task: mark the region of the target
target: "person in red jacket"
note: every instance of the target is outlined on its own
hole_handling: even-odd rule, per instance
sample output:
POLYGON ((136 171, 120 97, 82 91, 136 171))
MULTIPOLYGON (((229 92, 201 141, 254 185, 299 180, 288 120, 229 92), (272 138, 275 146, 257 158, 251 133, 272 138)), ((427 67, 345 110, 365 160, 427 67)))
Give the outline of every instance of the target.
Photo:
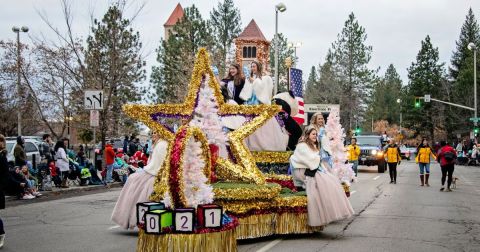
POLYGON ((450 186, 452 182, 452 178, 454 170, 454 164, 457 157, 457 155, 455 149, 446 143, 446 141, 441 141, 440 146, 441 144, 441 147, 438 153, 437 158, 440 164, 442 173, 441 183, 442 185, 440 191, 444 191, 445 189, 444 184, 448 173, 448 175, 447 190, 445 191, 450 192, 451 190, 450 186))
POLYGON ((115 157, 115 153, 110 143, 107 143, 105 149, 105 155, 107 170, 105 182, 108 183, 112 183, 113 181, 112 177, 113 167, 115 157))

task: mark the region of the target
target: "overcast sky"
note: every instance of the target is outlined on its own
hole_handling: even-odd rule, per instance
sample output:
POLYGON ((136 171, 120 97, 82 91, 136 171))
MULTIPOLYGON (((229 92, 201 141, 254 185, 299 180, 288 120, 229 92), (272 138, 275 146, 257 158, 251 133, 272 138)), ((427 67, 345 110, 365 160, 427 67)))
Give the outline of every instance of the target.
MULTIPOLYGON (((283 0, 287 7, 287 11, 279 15, 279 31, 285 34, 290 41, 300 41, 304 45, 296 51, 300 59, 299 67, 304 70, 306 79, 311 66, 322 63, 329 48, 342 28, 350 12, 354 12, 360 24, 365 28, 368 35, 367 44, 374 47, 370 64, 371 69, 380 67, 382 76, 388 64, 393 63, 405 83, 407 79, 407 70, 420 48, 420 41, 429 35, 434 46, 439 48, 440 60, 448 65, 468 9, 472 7, 478 19, 480 15, 480 1, 469 0, 330 0, 326 1, 310 0, 283 0)), ((25 25, 30 28, 29 36, 52 35, 50 31, 36 12, 44 12, 54 24, 63 30, 64 24, 59 0, 25 0, 9 1, 3 0, 0 12, 0 40, 6 40, 16 38, 10 27, 14 25, 20 26, 25 25)), ((155 62, 155 51, 164 32, 163 25, 179 1, 185 8, 195 2, 204 18, 208 18, 210 10, 216 5, 216 1, 206 0, 196 1, 188 0, 145 0, 146 7, 135 21, 134 28, 139 30, 144 46, 144 52, 147 56, 147 67, 148 73, 155 62)), ((273 37, 275 26, 275 16, 274 5, 281 1, 251 0, 233 0, 241 12, 243 28, 254 18, 268 40, 273 37)), ((85 39, 91 22, 89 13, 93 10, 96 17, 102 17, 110 1, 74 0, 74 32, 85 39)), ((22 34, 22 41, 29 43, 30 39, 22 34)), ((135 6, 142 1, 136 1, 135 6)), ((134 5, 129 10, 135 10, 134 5)))

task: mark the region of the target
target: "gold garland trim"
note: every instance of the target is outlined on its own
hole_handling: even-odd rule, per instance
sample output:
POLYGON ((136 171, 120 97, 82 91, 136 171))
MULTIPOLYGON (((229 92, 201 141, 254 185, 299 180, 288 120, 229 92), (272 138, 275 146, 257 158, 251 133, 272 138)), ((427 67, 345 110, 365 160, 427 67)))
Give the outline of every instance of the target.
POLYGON ((236 239, 247 239, 267 236, 275 234, 275 229, 274 225, 276 218, 276 214, 274 213, 269 214, 253 215, 241 218, 238 218, 239 222, 239 226, 236 229, 236 239))
POLYGON ((253 200, 235 201, 229 200, 215 199, 215 203, 222 206, 225 211, 238 215, 247 213, 251 211, 258 210, 262 210, 273 209, 272 212, 276 208, 288 208, 303 207, 307 207, 307 196, 290 196, 288 197, 277 197, 272 200, 253 200))
POLYGON ((281 190, 281 186, 277 184, 273 184, 269 183, 271 184, 260 185, 250 188, 246 187, 226 188, 219 188, 214 187, 213 191, 215 195, 215 199, 222 200, 268 200, 273 199, 278 196, 281 190))
POLYGON ((283 164, 289 163, 290 156, 294 153, 290 151, 280 152, 275 152, 263 151, 261 152, 252 152, 253 157, 257 163, 263 163, 276 164, 280 163, 283 164))
POLYGON ((267 179, 271 179, 284 181, 288 181, 293 179, 291 175, 278 174, 270 173, 266 173, 268 174, 264 174, 265 178, 267 179))
POLYGON ((319 232, 323 230, 323 226, 319 227, 312 227, 308 225, 308 213, 280 213, 282 214, 277 214, 276 218, 275 229, 275 234, 301 234, 306 233, 319 232))
POLYGON ((220 232, 196 234, 165 234, 159 235, 151 234, 147 234, 140 228, 137 244, 137 252, 163 252, 182 251, 201 252, 205 251, 220 252, 237 252, 237 244, 235 232, 235 229, 232 229, 220 232))

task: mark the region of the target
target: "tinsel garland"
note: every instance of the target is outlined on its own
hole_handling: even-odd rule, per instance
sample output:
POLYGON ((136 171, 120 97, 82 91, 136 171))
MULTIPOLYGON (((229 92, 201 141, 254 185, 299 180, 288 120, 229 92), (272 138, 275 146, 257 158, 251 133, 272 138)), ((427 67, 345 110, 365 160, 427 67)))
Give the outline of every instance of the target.
POLYGON ((219 188, 214 186, 213 191, 215 195, 215 200, 259 200, 269 200, 274 198, 278 196, 281 190, 281 186, 274 184, 269 184, 261 185, 257 185, 253 187, 246 187, 224 188, 219 188))
POLYGON ((252 155, 257 163, 274 163, 278 164, 279 163, 289 163, 290 156, 294 153, 290 151, 280 152, 275 152, 263 151, 261 152, 252 152, 252 155))
POLYGON ((207 251, 218 252, 237 252, 237 242, 234 228, 220 232, 193 234, 167 234, 163 235, 147 234, 142 230, 139 230, 137 249, 138 252, 165 252, 178 251, 201 252, 207 251))
POLYGON ((246 200, 242 201, 222 200, 215 200, 214 203, 222 206, 226 212, 234 214, 236 216, 244 214, 248 215, 256 211, 270 211, 275 212, 280 210, 278 209, 284 209, 281 211, 288 211, 290 210, 294 212, 298 210, 307 206, 307 196, 289 196, 287 197, 277 197, 271 200, 246 200))

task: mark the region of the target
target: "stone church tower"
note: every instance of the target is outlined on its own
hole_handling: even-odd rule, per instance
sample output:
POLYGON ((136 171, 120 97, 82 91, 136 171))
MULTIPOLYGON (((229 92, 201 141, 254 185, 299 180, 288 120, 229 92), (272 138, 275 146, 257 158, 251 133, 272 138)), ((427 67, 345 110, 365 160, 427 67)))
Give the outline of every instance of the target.
POLYGON ((176 7, 173 11, 168 19, 164 25, 164 30, 165 32, 164 37, 165 41, 167 41, 169 37, 170 32, 174 33, 173 32, 173 27, 184 15, 184 11, 179 2, 176 7))

